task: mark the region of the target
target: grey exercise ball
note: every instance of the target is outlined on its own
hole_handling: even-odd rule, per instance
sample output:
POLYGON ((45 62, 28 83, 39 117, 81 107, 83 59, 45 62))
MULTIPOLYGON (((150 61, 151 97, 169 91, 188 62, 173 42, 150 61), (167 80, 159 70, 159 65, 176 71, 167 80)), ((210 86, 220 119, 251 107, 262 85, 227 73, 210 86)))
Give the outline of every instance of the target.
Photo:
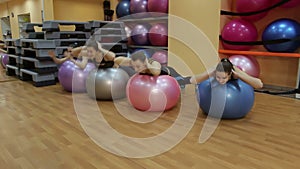
POLYGON ((109 68, 105 69, 92 70, 89 74, 86 81, 86 85, 87 93, 90 97, 95 98, 99 100, 111 100, 120 99, 126 97, 126 86, 129 79, 129 76, 124 70, 116 68, 109 68))

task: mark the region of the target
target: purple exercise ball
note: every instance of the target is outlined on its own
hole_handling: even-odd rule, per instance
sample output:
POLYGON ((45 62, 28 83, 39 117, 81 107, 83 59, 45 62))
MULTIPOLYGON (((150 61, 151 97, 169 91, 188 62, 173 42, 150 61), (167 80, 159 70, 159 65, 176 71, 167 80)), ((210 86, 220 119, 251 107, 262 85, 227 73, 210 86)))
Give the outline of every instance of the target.
POLYGON ((134 44, 139 45, 148 45, 149 43, 149 37, 148 39, 149 30, 151 26, 150 24, 144 23, 142 24, 138 24, 134 26, 131 32, 131 38, 134 44))
POLYGON ((130 3, 130 10, 131 16, 138 18, 147 17, 148 15, 148 7, 147 5, 148 1, 146 0, 131 0, 130 3))
POLYGON ((96 68, 96 66, 92 63, 88 63, 85 69, 82 69, 77 66, 72 62, 68 60, 69 61, 65 61, 60 67, 58 73, 58 77, 59 81, 62 86, 66 91, 79 93, 80 92, 86 92, 86 79, 90 71, 96 68))
POLYGON ((9 60, 9 56, 6 54, 2 54, 1 61, 2 66, 5 68, 6 68, 7 63, 8 65, 9 60))

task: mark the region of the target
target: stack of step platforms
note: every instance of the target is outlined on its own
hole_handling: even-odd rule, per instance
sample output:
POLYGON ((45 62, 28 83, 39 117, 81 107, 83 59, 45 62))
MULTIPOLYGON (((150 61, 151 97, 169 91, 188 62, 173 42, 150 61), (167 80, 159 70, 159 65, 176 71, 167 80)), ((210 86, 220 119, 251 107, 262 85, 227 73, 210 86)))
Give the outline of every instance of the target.
POLYGON ((32 81, 34 86, 38 87, 52 85, 56 84, 55 75, 57 71, 57 66, 52 60, 49 56, 48 53, 49 50, 54 50, 56 46, 55 41, 51 40, 37 39, 22 39, 20 40, 22 49, 20 60, 20 79, 24 81, 32 81))
POLYGON ((20 64, 19 66, 20 61, 21 49, 20 43, 20 39, 7 39, 5 40, 5 44, 7 47, 7 53, 9 58, 8 63, 6 66, 6 74, 9 76, 17 76, 15 77, 19 78, 20 70, 20 64))
POLYGON ((75 44, 76 42, 78 46, 84 46, 88 38, 89 39, 91 35, 91 28, 89 22, 81 22, 63 21, 55 20, 53 21, 45 21, 43 24, 42 30, 45 31, 45 39, 50 40, 54 40, 56 45, 55 51, 56 57, 60 58, 64 57, 63 53, 69 46, 75 44), (66 31, 67 30, 61 30, 61 27, 75 27, 75 29, 66 31))
POLYGON ((44 32, 41 31, 42 29, 41 30, 42 24, 40 23, 25 23, 22 28, 22 33, 21 31, 22 37, 24 37, 26 39, 44 39, 44 32), (40 30, 39 32, 35 31, 39 28, 40 28, 40 30))
POLYGON ((115 53, 116 57, 121 56, 126 56, 127 58, 128 49, 127 42, 127 38, 125 28, 125 26, 123 22, 102 21, 90 21, 92 31, 92 35, 95 39, 101 43, 103 48, 107 50, 109 50, 115 53))
POLYGON ((35 27, 41 28, 43 24, 33 23, 28 23, 23 26, 22 30, 27 34, 23 34, 24 39, 20 39, 21 51, 21 55, 19 63, 20 67, 20 79, 24 81, 31 81, 34 86, 38 87, 52 85, 56 84, 55 77, 55 72, 57 72, 57 66, 48 55, 48 50, 55 50, 55 44, 53 41, 45 40, 45 36, 44 32, 35 32, 35 27))

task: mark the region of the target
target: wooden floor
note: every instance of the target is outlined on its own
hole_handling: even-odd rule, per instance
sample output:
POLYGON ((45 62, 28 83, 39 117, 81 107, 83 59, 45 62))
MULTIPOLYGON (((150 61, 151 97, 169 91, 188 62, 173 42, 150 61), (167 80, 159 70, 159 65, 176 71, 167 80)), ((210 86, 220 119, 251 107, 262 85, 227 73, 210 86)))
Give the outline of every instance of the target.
MULTIPOLYGON (((252 110, 245 118, 237 120, 222 120, 215 132, 209 140, 202 144, 198 144, 199 134, 206 118, 200 110, 194 125, 189 133, 180 143, 170 150, 157 156, 145 158, 127 158, 114 155, 98 146, 84 131, 80 124, 74 109, 72 95, 62 90, 60 85, 37 88, 29 83, 18 80, 0 81, 0 169, 91 169, 95 168, 106 169, 123 169, 127 168, 140 169, 187 168, 206 169, 295 169, 300 167, 300 100, 264 94, 256 93, 255 105, 252 110)), ((174 122, 178 116, 180 105, 169 111, 164 113, 155 121, 144 124, 131 122, 119 114, 112 102, 97 102, 105 118, 114 129, 123 134, 133 137, 147 137, 154 136, 168 129, 174 122)), ((189 86, 181 95, 187 96, 194 96, 193 86, 189 86)), ((126 100, 121 104, 124 109, 130 107, 126 100)), ((81 98, 90 99, 84 94, 77 94, 81 98)))

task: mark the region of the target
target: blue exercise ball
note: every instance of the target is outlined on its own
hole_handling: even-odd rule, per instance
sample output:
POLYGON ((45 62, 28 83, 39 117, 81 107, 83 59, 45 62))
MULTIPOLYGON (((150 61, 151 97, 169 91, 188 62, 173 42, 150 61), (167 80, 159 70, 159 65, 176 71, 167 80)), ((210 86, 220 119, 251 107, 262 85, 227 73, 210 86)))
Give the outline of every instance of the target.
POLYGON ((124 16, 130 15, 130 0, 123 0, 121 1, 117 4, 116 11, 117 18, 126 17, 124 16))
MULTIPOLYGON (((262 40, 265 41, 283 39, 294 39, 298 37, 300 37, 300 25, 297 21, 290 19, 286 18, 282 18, 274 21, 268 25, 265 29, 262 34, 262 40)), ((300 41, 298 40, 292 40, 294 41, 282 42, 284 43, 270 44, 265 44, 264 46, 268 51, 273 52, 294 52, 300 45, 300 41)))
POLYGON ((210 78, 197 85, 197 96, 198 102, 200 106, 204 113, 212 117, 226 119, 236 119, 241 118, 245 116, 249 113, 253 106, 254 102, 254 91, 253 87, 242 81, 238 79, 229 81, 224 85, 219 84, 214 78, 210 78))

